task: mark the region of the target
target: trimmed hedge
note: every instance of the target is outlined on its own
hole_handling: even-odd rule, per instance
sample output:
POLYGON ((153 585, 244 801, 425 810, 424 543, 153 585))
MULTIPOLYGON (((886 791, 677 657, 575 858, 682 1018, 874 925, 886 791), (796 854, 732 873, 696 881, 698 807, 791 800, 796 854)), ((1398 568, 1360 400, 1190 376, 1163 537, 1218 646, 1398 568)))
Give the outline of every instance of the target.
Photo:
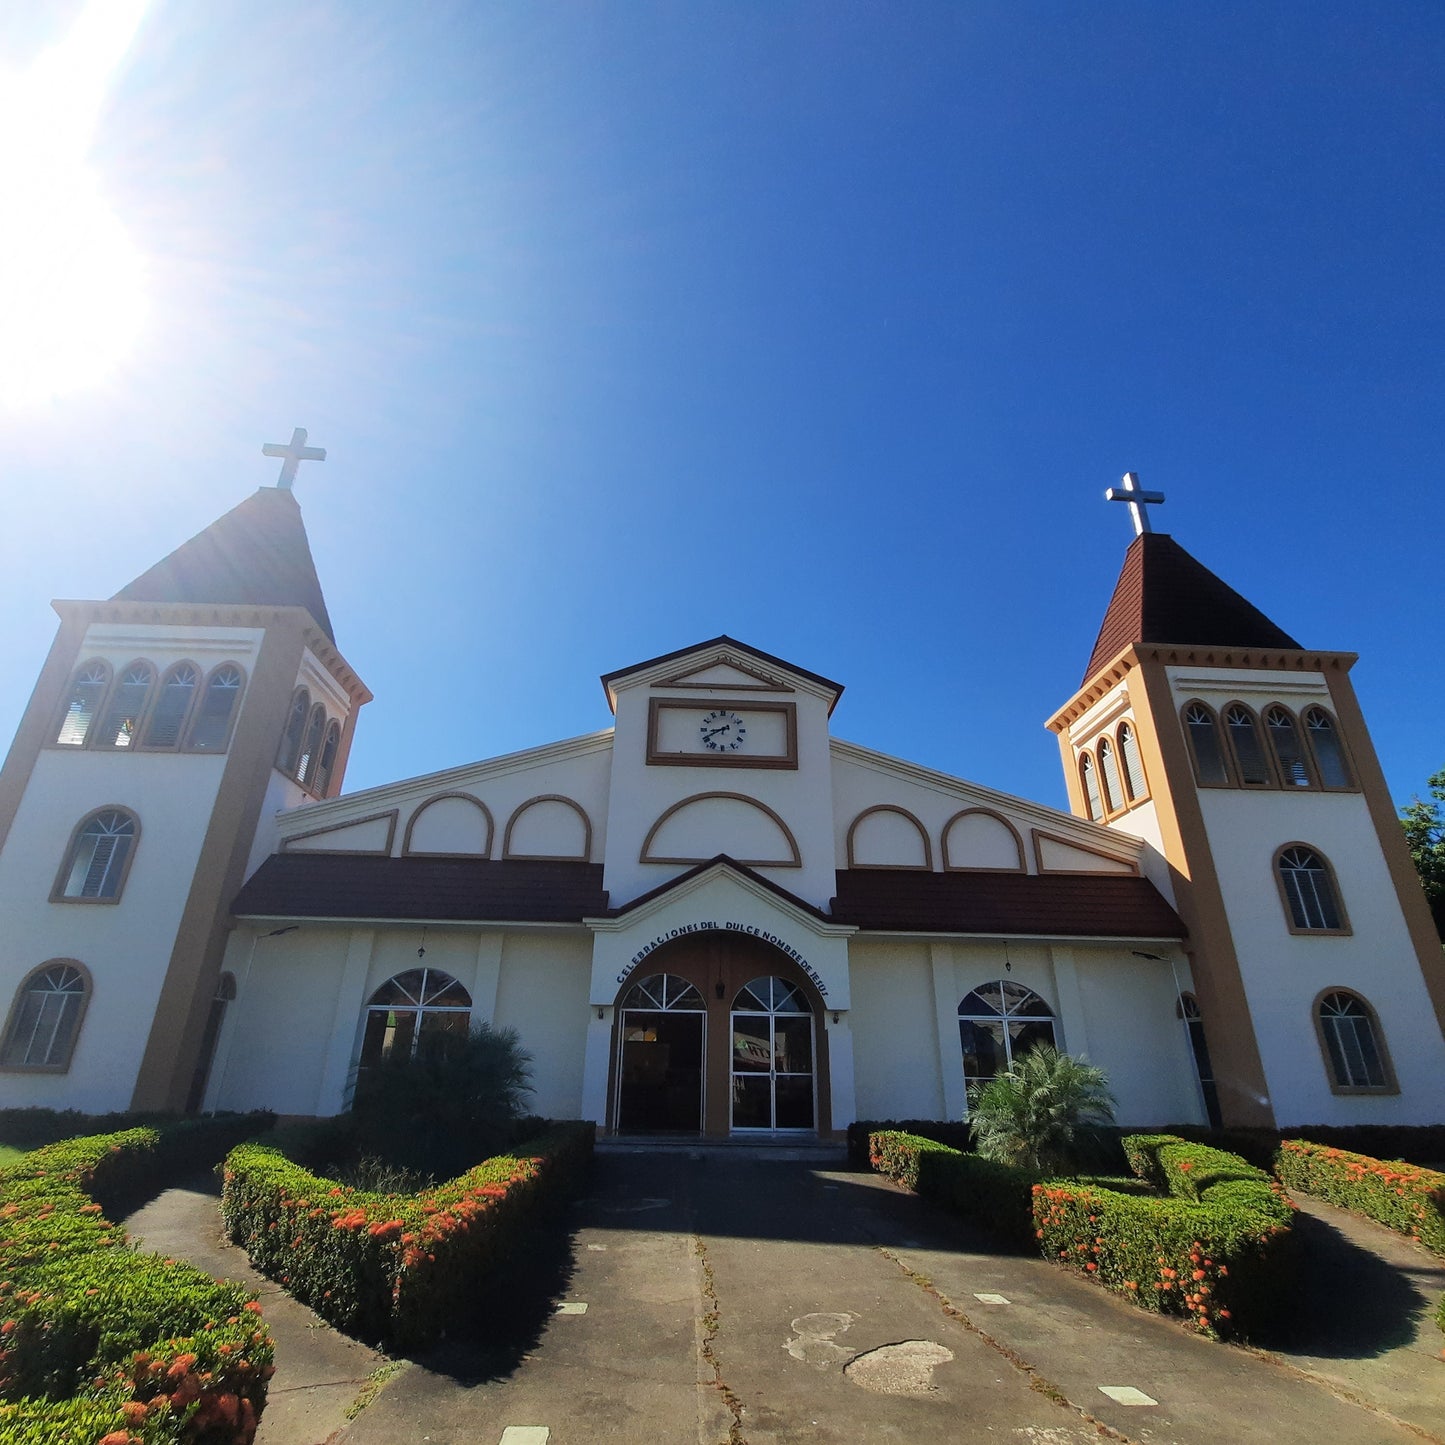
POLYGON ((122 1231, 106 1218, 98 1199, 124 1197, 185 1167, 213 1161, 259 1125, 255 1119, 192 1120, 165 1130, 139 1129, 45 1145, 0 1173, 0 1437, 10 1445, 120 1445, 185 1442, 189 1445, 250 1445, 273 1368, 273 1346, 253 1296, 238 1285, 220 1283, 188 1265, 131 1250, 122 1231))
POLYGON ((872 1137, 879 1133, 897 1133, 942 1143, 962 1153, 973 1153, 973 1146, 968 1124, 948 1121, 911 1120, 855 1121, 847 1126, 846 1135, 849 1164, 856 1168, 865 1169, 871 1166, 872 1137))
POLYGON ((339 1329, 406 1349, 425 1348, 472 1308, 480 1285, 502 1254, 509 1250, 540 1205, 573 1189, 591 1158, 595 1127, 592 1123, 557 1124, 513 1153, 485 1161, 463 1175, 414 1194, 384 1194, 353 1189, 302 1167, 276 1148, 244 1144, 226 1157, 221 1211, 231 1240, 245 1248, 253 1263, 339 1329))
POLYGON ((873 1134, 869 1141, 869 1158, 872 1168, 919 1194, 936 1200, 946 1207, 1022 1249, 1033 1249, 1035 1241, 1031 1212, 1032 1189, 1040 1177, 1030 1171, 982 1159, 977 1155, 963 1153, 941 1142, 901 1132, 885 1131, 873 1134))
POLYGON ((1141 1197, 1078 1181, 1041 1179, 1028 1171, 964 1155, 932 1140, 886 1132, 873 1135, 869 1149, 876 1169, 1014 1242, 1026 1241, 1047 1257, 1075 1268, 1146 1309, 1185 1317, 1199 1331, 1216 1338, 1258 1329, 1287 1301, 1296 1265, 1292 1227, 1294 1206, 1268 1175, 1231 1154, 1168 1135, 1130 1135, 1121 1142, 1136 1174, 1170 1197, 1141 1197))
POLYGON ((1275 1160, 1276 1171, 1286 1185, 1370 1218, 1422 1244, 1435 1253, 1445 1257, 1445 1174, 1398 1161, 1390 1162, 1303 1139, 1283 1140, 1275 1160))

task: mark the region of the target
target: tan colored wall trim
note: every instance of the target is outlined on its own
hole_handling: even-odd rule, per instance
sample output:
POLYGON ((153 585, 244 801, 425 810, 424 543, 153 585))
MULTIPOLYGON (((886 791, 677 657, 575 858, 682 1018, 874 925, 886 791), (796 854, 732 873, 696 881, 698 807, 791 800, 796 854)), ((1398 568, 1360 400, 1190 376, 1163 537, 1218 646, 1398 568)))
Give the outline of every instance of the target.
POLYGON ((384 819, 388 825, 385 843, 379 848, 358 849, 339 846, 333 849, 296 849, 298 853, 313 853, 358 856, 389 857, 392 852, 398 822, 399 810, 394 808, 290 835, 282 840, 280 851, 284 853, 293 852, 292 844, 310 838, 324 837, 328 834, 342 832, 384 819))
POLYGON ((1340 937, 1352 935, 1348 914, 1333 864, 1316 845, 1298 839, 1284 844, 1276 849, 1271 861, 1271 871, 1274 877, 1280 900, 1284 923, 1291 934, 1304 937, 1340 937), (1342 920, 1342 926, 1338 928, 1301 928, 1295 924, 1288 896, 1285 890, 1279 865, 1282 854, 1290 848, 1301 848, 1310 852, 1322 862, 1329 882, 1336 908, 1342 920))
POLYGON ((543 794, 530 798, 515 809, 508 821, 504 834, 502 855, 504 860, 527 860, 531 861, 556 858, 566 861, 590 861, 593 831, 591 820, 585 809, 573 799, 559 794, 543 794), (511 841, 516 824, 526 811, 535 805, 550 801, 566 804, 578 814, 584 824, 584 843, 582 852, 576 855, 530 854, 517 853, 512 850, 511 841))
POLYGON ((1030 831, 1035 868, 1039 874, 1054 876, 1084 874, 1097 877, 1101 870, 1049 868, 1045 866, 1041 845, 1047 841, 1112 862, 1125 865, 1133 875, 1138 876, 1141 871, 1135 858, 1120 855, 1098 846, 1094 846, 1045 830, 1032 827, 1030 831))
POLYGON ((1445 956, 1391 797, 1352 685, 1344 673, 1331 673, 1328 678, 1335 717, 1378 838, 1440 1030, 1445 1036, 1445 956))
POLYGON ((1007 817, 992 809, 981 807, 972 807, 960 810, 947 820, 941 832, 941 849, 942 867, 944 871, 983 872, 1010 871, 1005 869, 994 869, 977 867, 970 865, 956 865, 951 861, 949 847, 949 833, 954 824, 967 816, 980 815, 992 818, 1003 824, 1012 836, 1017 856, 1017 872, 1027 872, 1023 841, 1017 829, 1007 817))
POLYGON ((67 905, 77 904, 88 906, 99 904, 112 906, 121 902, 142 833, 141 820, 133 809, 119 804, 107 804, 91 810, 76 823, 65 847, 49 897, 49 902, 67 905), (72 863, 75 847, 84 827, 100 814, 106 812, 119 812, 130 818, 135 826, 131 844, 123 861, 120 879, 114 896, 105 898, 84 898, 66 895, 63 891, 72 863))
POLYGON ((798 752, 796 703, 753 700, 730 702, 727 697, 704 698, 661 698, 654 696, 649 698, 646 761, 648 765, 717 767, 796 770, 798 763, 798 752), (783 754, 766 755, 699 752, 661 752, 658 745, 659 722, 663 710, 706 712, 722 708, 731 708, 754 714, 766 712, 783 714, 785 721, 785 750, 783 754))
POLYGON ((733 859, 736 863, 751 867, 802 867, 800 848, 794 835, 782 817, 773 809, 759 800, 737 792, 723 791, 712 791, 692 795, 673 804, 660 815, 651 826, 641 847, 639 859, 640 863, 692 864, 709 861, 716 853, 701 857, 674 857, 652 856, 651 849, 654 839, 661 828, 672 816, 691 804, 714 799, 724 799, 740 801, 767 815, 781 830, 791 850, 791 861, 759 859, 733 859))
POLYGON ((1341 986, 1330 986, 1320 990, 1309 1007, 1321 1053, 1323 1067, 1332 1092, 1337 1095, 1374 1096, 1398 1095, 1400 1090, 1385 1035, 1374 1006, 1357 990, 1341 986), (1359 1085, 1355 1086, 1341 1084, 1335 1075, 1320 1013, 1320 1006, 1324 998, 1332 994, 1344 994, 1360 1003, 1366 1012, 1372 1027, 1375 1043, 1386 1078, 1385 1084, 1378 1086, 1359 1085))
POLYGON ((94 990, 93 976, 89 968, 79 960, 67 957, 47 959, 27 973, 13 995, 0 1039, 0 1050, 8 1042, 22 997, 31 981, 47 969, 58 966, 68 966, 74 968, 82 975, 85 985, 78 1016, 64 1060, 59 1063, 43 1065, 0 1065, 0 1074, 30 1075, 35 1074, 60 1074, 68 1072, 83 1029, 85 1018, 94 990))
POLYGON ((901 871, 933 871, 933 853, 929 833, 921 821, 910 811, 898 805, 890 804, 878 804, 864 809, 850 823, 846 837, 846 854, 849 867, 862 866, 881 869, 897 869, 901 871), (870 863, 861 866, 855 861, 854 846, 855 834, 859 824, 869 816, 885 812, 898 814, 910 822, 917 831, 923 844, 925 861, 923 865, 870 863))
POLYGON ((693 664, 680 673, 671 674, 665 678, 653 683, 652 687, 706 687, 729 688, 740 691, 764 691, 778 693, 793 693, 795 689, 760 670, 755 666, 730 655, 721 655, 702 664, 693 664), (754 679, 754 683, 710 683, 699 680, 697 674, 721 666, 728 666, 754 679))
MULTIPOLYGON (((270 609, 271 617, 253 662, 248 684, 238 704, 223 771, 186 900, 132 1096, 133 1110, 182 1110, 186 1104, 222 962, 230 920, 229 907, 244 878, 280 737, 288 716, 306 637, 311 630, 305 609, 270 609)), ((216 607, 211 622, 236 626, 234 611, 216 607)))
POLYGON ((484 802, 470 793, 459 791, 437 793, 427 798, 410 816, 403 835, 402 856, 441 856, 490 858, 494 839, 495 827, 492 813, 484 802), (450 853, 413 849, 412 840, 415 827, 424 812, 434 804, 449 799, 463 800, 472 804, 480 811, 486 826, 484 848, 480 854, 466 853, 450 853))

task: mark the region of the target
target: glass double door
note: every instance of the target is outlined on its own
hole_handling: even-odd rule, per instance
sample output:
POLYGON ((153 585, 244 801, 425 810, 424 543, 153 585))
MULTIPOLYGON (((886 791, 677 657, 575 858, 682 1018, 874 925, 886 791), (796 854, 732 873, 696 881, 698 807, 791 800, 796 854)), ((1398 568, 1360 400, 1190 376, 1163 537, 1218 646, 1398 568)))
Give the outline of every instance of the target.
POLYGON ((811 1014, 785 1014, 736 1010, 732 1012, 731 1121, 733 1130, 812 1130, 815 1126, 813 1046, 813 1019, 811 1014))

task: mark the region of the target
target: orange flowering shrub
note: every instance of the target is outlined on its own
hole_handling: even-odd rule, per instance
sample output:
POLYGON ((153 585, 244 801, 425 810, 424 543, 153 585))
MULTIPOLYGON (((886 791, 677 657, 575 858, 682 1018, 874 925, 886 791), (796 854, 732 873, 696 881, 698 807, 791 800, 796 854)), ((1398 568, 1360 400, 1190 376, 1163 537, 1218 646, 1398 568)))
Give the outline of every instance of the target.
POLYGON ((274 1148, 245 1144, 228 1155, 223 1172, 222 1210, 229 1236, 246 1250, 253 1263, 339 1329, 407 1349, 424 1348, 465 1312, 494 1263, 514 1245, 524 1223, 546 1201, 570 1191, 590 1161, 595 1126, 589 1123, 560 1124, 512 1154, 488 1160, 456 1178, 413 1194, 378 1193, 350 1188, 301 1167, 274 1148))
POLYGON ((1398 1161, 1389 1162, 1296 1138, 1282 1141, 1275 1161, 1278 1174, 1286 1185, 1366 1216, 1419 1242, 1434 1252, 1445 1257, 1445 1174, 1398 1161))
POLYGON ((1201 1332, 1217 1338, 1247 1332, 1265 1322, 1287 1299, 1296 1263, 1292 1229, 1294 1205, 1269 1176, 1233 1155, 1166 1136, 1129 1136, 1122 1143, 1136 1173, 1148 1182, 1161 1181, 1170 1198, 1141 1197, 1064 1181, 1043 1181, 1032 1190, 1036 1238, 1046 1257, 1078 1269, 1146 1309, 1182 1316, 1201 1332))
POLYGON ((164 1171, 169 1160, 190 1165, 210 1147, 213 1161, 249 1127, 229 1120, 217 1125, 186 1126, 184 1143, 167 1146, 165 1130, 143 1129, 58 1143, 32 1152, 0 1176, 0 1437, 10 1445, 49 1445, 53 1442, 123 1445, 250 1445, 272 1369, 272 1341, 251 1295, 237 1285, 219 1283, 189 1265, 128 1249, 123 1232, 108 1221, 89 1193, 119 1187, 142 1171, 164 1171))

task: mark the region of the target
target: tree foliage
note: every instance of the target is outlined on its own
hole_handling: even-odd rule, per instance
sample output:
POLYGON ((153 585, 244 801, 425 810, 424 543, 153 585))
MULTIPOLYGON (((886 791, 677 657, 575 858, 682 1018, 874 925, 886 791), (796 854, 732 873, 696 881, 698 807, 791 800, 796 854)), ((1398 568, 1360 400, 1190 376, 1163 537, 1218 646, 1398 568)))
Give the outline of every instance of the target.
POLYGON ((1439 771, 1428 779, 1431 801, 1422 800, 1418 795, 1401 813, 1400 819, 1415 868, 1419 876, 1441 938, 1445 940, 1445 816, 1441 813, 1445 800, 1445 771, 1439 771))
POLYGON ((1113 1099, 1104 1070, 1042 1043, 1015 1059, 1009 1071, 970 1091, 969 1124, 977 1152, 986 1159, 1052 1173, 1071 1164, 1086 1129, 1113 1122, 1113 1099))

